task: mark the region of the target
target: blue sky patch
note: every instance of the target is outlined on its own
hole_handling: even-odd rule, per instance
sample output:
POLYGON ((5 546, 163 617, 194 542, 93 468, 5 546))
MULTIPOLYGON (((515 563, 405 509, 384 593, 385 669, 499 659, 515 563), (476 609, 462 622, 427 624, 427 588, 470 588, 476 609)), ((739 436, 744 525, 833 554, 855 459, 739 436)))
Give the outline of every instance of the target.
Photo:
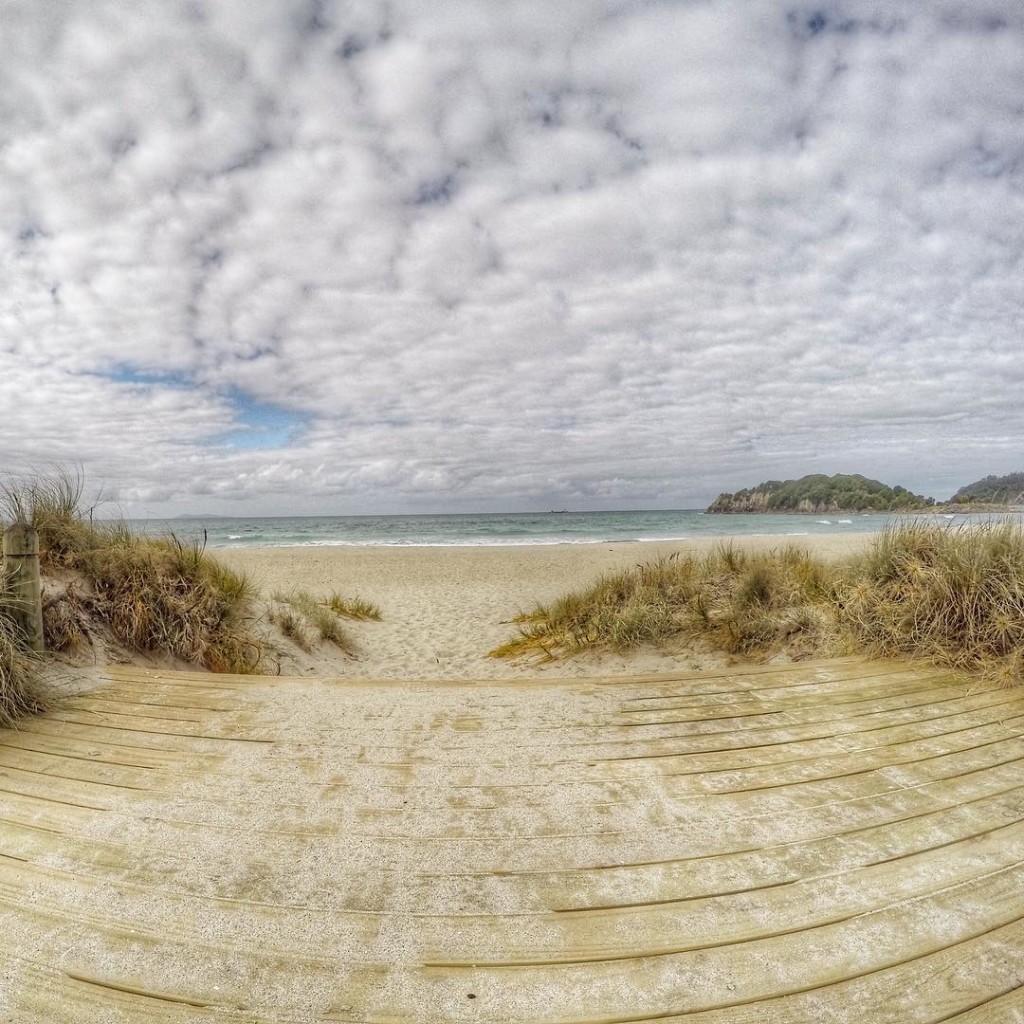
MULTIPOLYGON (((258 400, 239 388, 231 387, 222 396, 231 408, 235 426, 230 430, 216 436, 213 441, 241 451, 272 449, 290 443, 308 423, 309 415, 291 411, 270 403, 258 400)), ((178 390, 194 390, 196 383, 186 374, 178 372, 158 372, 146 371, 127 363, 118 363, 104 370, 96 371, 92 374, 117 383, 135 386, 170 388, 178 390)))
POLYGON ((232 388, 226 396, 235 413, 236 428, 221 436, 218 440, 233 448, 246 451, 281 447, 291 442, 308 422, 309 417, 254 398, 240 389, 232 388))

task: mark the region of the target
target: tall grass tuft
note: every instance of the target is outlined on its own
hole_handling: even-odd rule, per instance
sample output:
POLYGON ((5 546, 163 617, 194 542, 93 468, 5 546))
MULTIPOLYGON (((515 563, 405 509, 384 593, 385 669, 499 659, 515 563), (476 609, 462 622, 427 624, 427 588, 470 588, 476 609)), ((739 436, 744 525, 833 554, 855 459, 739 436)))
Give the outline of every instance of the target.
POLYGON ((831 568, 812 559, 804 550, 791 547, 769 553, 748 553, 727 542, 704 556, 677 555, 602 578, 586 591, 572 594, 517 618, 520 635, 491 653, 496 657, 531 655, 547 660, 589 649, 624 650, 684 638, 705 647, 763 659, 783 647, 800 656, 841 647, 832 597, 836 586, 831 568))
POLYGON ((97 539, 95 530, 82 508, 82 502, 85 489, 84 478, 80 472, 61 469, 47 474, 0 483, 0 519, 26 523, 34 527, 39 535, 41 555, 44 563, 60 566, 70 566, 79 552, 95 545, 97 539))
POLYGON ((34 685, 32 656, 26 652, 14 620, 6 612, 2 602, 4 586, 0 577, 0 728, 10 727, 20 718, 28 714, 36 713, 44 709, 44 704, 34 685))
POLYGON ((380 621, 382 617, 380 609, 375 603, 361 598, 346 598, 334 591, 323 603, 334 613, 345 618, 363 621, 367 620, 380 621))
MULTIPOLYGON (((322 639, 335 645, 346 654, 354 655, 355 651, 354 641, 344 629, 337 612, 306 591, 295 591, 288 593, 278 592, 273 595, 273 599, 281 605, 292 610, 291 617, 294 621, 294 611, 302 616, 306 622, 322 639)), ((301 629, 282 612, 278 617, 283 630, 303 648, 301 629)))
POLYGON ((853 653, 922 658, 947 667, 980 671, 1005 683, 1024 683, 1024 526, 1006 523, 951 529, 939 524, 901 524, 877 536, 865 555, 844 563, 827 563, 794 546, 767 553, 750 553, 726 543, 703 557, 677 556, 603 578, 591 587, 518 617, 520 635, 490 653, 498 658, 532 655, 548 660, 588 649, 619 650, 683 639, 690 645, 760 659, 782 651, 795 658, 853 653))
POLYGON ((286 637, 302 650, 307 653, 311 652, 314 646, 316 638, 312 632, 306 619, 295 611, 288 605, 278 603, 277 607, 272 607, 270 611, 270 621, 276 625, 286 637))
POLYGON ((244 620, 256 592, 246 577, 228 569, 206 554, 201 543, 184 543, 174 537, 156 540, 133 537, 120 530, 108 538, 112 543, 102 543, 78 554, 73 565, 83 571, 96 592, 97 603, 115 635, 127 645, 140 650, 165 653, 219 672, 249 673, 258 670, 263 654, 263 644, 245 628, 244 620))
MULTIPOLYGON (((132 648, 148 652, 165 653, 212 670, 244 673, 257 671, 264 654, 263 643, 244 626, 255 593, 248 579, 224 566, 205 552, 205 542, 184 543, 176 538, 151 539, 134 536, 126 524, 98 524, 82 508, 83 482, 81 474, 61 472, 0 487, 0 507, 6 518, 31 523, 40 533, 41 562, 44 568, 70 569, 82 574, 95 593, 90 605, 120 641, 132 648)), ((51 625, 69 636, 73 631, 54 619, 51 625)))
POLYGON ((916 524, 890 530, 880 535, 868 553, 851 567, 842 598, 844 623, 865 650, 886 656, 903 655, 922 657, 946 666, 982 671, 1009 683, 1024 683, 1024 527, 1015 523, 998 523, 956 529, 930 524, 916 524))

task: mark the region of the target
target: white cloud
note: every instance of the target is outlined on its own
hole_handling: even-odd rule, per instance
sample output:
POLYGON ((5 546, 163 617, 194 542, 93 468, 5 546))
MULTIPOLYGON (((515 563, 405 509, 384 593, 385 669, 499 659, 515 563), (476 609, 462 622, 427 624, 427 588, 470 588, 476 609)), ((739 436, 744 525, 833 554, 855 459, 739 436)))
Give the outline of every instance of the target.
POLYGON ((593 0, 508 6, 396 3, 156 2, 7 3, 0 99, 0 258, 6 301, 0 309, 0 468, 58 458, 80 461, 136 512, 195 508, 277 512, 702 502, 718 490, 814 470, 859 471, 942 495, 981 472, 1021 469, 1020 275, 1024 217, 1024 14, 1007 0, 976 3, 712 1, 691 5, 593 0), (280 411, 274 429, 253 433, 246 407, 280 411))

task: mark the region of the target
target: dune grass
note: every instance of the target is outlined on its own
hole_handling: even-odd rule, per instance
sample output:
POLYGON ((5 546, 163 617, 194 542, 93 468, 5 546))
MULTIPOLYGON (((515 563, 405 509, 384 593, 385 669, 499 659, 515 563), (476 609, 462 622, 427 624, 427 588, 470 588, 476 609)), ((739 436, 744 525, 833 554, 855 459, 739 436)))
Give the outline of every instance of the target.
POLYGON ((308 653, 312 651, 316 641, 316 637, 305 617, 298 613, 288 604, 282 603, 275 598, 276 604, 270 611, 270 620, 281 630, 282 634, 302 650, 308 653))
POLYGON ((202 542, 184 543, 173 537, 157 540, 129 536, 120 528, 103 537, 97 546, 80 553, 73 564, 91 581, 104 616, 116 636, 129 646, 141 650, 167 653, 218 672, 248 673, 257 671, 263 656, 263 644, 243 625, 256 593, 248 578, 222 565, 206 553, 202 542))
POLYGON ((45 650, 74 654, 90 643, 87 608, 84 601, 77 592, 73 585, 69 585, 63 592, 50 596, 43 604, 43 625, 45 650))
MULTIPOLYGON (((115 637, 131 649, 170 655, 218 672, 257 672, 264 654, 263 643, 244 625, 256 592, 247 578, 222 565, 206 553, 204 542, 183 542, 172 536, 159 539, 136 537, 124 523, 96 523, 83 507, 83 480, 79 474, 61 472, 0 487, 0 512, 6 520, 28 522, 39 532, 42 569, 78 572, 88 586, 90 611, 109 626, 115 637)), ((71 599, 60 614, 76 617, 71 599)), ((51 631, 60 628, 51 611, 51 631)), ((74 629, 65 622, 67 635, 74 629)))
POLYGON ((48 473, 0 483, 0 519, 10 522, 23 522, 32 525, 39 533, 42 562, 53 566, 71 566, 80 552, 96 545, 99 540, 91 519, 91 510, 82 509, 85 484, 82 473, 61 469, 48 473))
POLYGON ((958 669, 979 670, 1006 683, 1024 683, 1024 528, 1019 523, 1005 522, 952 530, 930 524, 906 526, 881 534, 864 557, 850 567, 843 590, 842 620, 864 650, 884 656, 918 656, 958 669))
POLYGON ((328 608, 341 617, 363 621, 367 620, 380 621, 382 617, 380 609, 375 603, 361 598, 346 598, 334 591, 324 602, 328 608))
POLYGON ((309 641, 309 630, 313 631, 320 639, 331 643, 347 654, 355 655, 355 642, 343 627, 337 612, 307 591, 296 590, 291 592, 276 592, 272 599, 284 608, 276 614, 283 632, 308 652, 312 645, 309 641), (306 628, 299 622, 295 621, 295 612, 305 620, 306 628))
MULTIPOLYGON (((44 703, 37 691, 34 679, 34 657, 26 651, 15 622, 7 613, 1 599, 0 602, 0 728, 10 727, 21 717, 44 710, 44 703)), ((4 591, 3 580, 0 578, 0 599, 4 591)))
POLYGON ((342 625, 341 619, 380 621, 381 613, 378 605, 360 598, 346 598, 335 591, 323 600, 306 591, 277 592, 271 596, 276 605, 271 612, 272 619, 286 636, 308 653, 317 638, 331 643, 350 656, 355 655, 355 642, 342 625))
POLYGON ((943 666, 979 671, 1006 683, 1024 683, 1024 528, 1015 524, 997 524, 955 529, 916 522, 897 526, 878 536, 863 557, 836 564, 819 559, 792 545, 771 552, 747 553, 726 542, 704 556, 680 555, 601 578, 593 586, 517 617, 520 634, 490 653, 496 657, 531 656, 547 661, 587 650, 624 650, 679 641, 698 648, 762 660, 780 652, 796 658, 855 653, 922 658, 943 666))
POLYGON ((602 578, 590 588, 518 617, 520 635, 491 653, 496 657, 534 655, 545 661, 590 649, 624 650, 683 638, 699 647, 755 657, 768 655, 783 644, 812 654, 830 647, 829 638, 835 636, 832 571, 797 547, 786 547, 777 552, 749 553, 727 542, 702 556, 679 554, 602 578))

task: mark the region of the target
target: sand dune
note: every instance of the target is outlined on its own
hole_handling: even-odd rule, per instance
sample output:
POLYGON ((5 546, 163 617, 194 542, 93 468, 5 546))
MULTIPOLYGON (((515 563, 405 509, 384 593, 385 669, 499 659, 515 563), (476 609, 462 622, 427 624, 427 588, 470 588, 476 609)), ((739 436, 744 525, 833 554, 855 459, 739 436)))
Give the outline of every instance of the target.
MULTIPOLYGON (((552 665, 513 663, 487 658, 487 652, 510 637, 516 628, 508 622, 516 614, 588 583, 603 574, 681 551, 704 550, 722 540, 703 540, 681 543, 621 543, 570 545, 486 547, 309 547, 218 550, 216 556, 234 568, 248 572, 265 594, 299 588, 324 595, 334 591, 375 601, 383 612, 383 622, 352 624, 360 645, 359 659, 340 659, 330 651, 284 669, 372 678, 512 678, 541 675, 573 676, 683 670, 710 667, 722 661, 717 656, 696 658, 691 650, 646 651, 638 654, 579 657, 552 665)), ((800 538, 796 542, 823 557, 839 557, 864 548, 871 534, 800 538)), ((791 539, 769 535, 732 540, 748 549, 779 548, 791 539)))

